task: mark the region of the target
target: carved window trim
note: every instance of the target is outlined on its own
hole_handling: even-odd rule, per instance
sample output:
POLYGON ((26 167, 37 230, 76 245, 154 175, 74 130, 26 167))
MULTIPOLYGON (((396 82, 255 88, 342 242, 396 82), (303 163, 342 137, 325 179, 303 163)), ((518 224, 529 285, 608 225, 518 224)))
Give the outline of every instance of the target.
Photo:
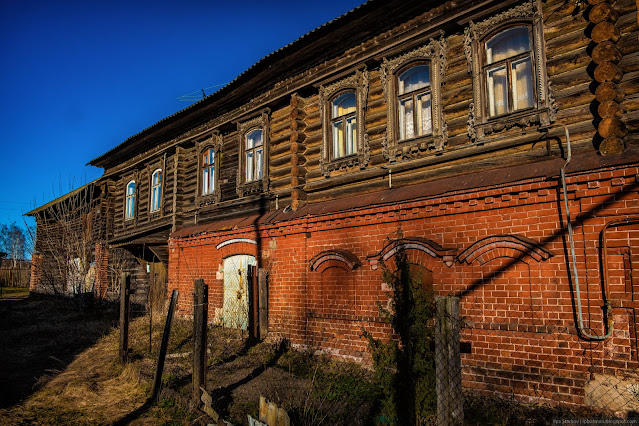
POLYGON ((380 70, 380 75, 387 108, 387 127, 382 143, 384 157, 391 162, 418 157, 424 151, 442 151, 447 144, 447 126, 444 119, 441 98, 442 86, 445 80, 447 45, 443 36, 438 39, 430 39, 429 43, 413 50, 390 59, 384 57, 380 70), (432 124, 432 134, 400 141, 398 131, 398 84, 397 80, 400 73, 410 68, 411 65, 428 64, 430 73, 432 124))
POLYGON ((216 131, 207 139, 196 143, 196 148, 198 159, 196 197, 196 203, 200 205, 203 204, 215 203, 221 201, 220 180, 220 155, 223 150, 223 137, 216 131), (209 149, 213 149, 215 153, 214 164, 214 193, 203 194, 203 178, 202 174, 203 166, 203 153, 209 149))
POLYGON ((239 165, 237 175, 237 194, 241 197, 254 194, 259 194, 268 191, 269 185, 269 112, 267 109, 258 116, 243 122, 237 123, 239 139, 239 165), (245 140, 247 135, 252 131, 258 129, 262 130, 263 157, 262 160, 262 179, 247 182, 245 180, 245 140))
POLYGON ((321 149, 320 166, 322 174, 326 177, 330 176, 331 171, 353 167, 365 168, 370 160, 370 152, 367 134, 365 128, 365 114, 369 85, 369 72, 366 68, 359 70, 353 75, 327 85, 320 86, 319 91, 320 113, 323 126, 323 143, 321 149), (349 91, 354 92, 356 97, 356 139, 357 153, 352 155, 337 158, 333 158, 332 153, 331 102, 339 95, 349 91))
POLYGON ((541 7, 537 0, 529 1, 477 23, 471 21, 464 31, 464 48, 468 65, 468 72, 472 74, 473 82, 473 100, 470 104, 467 131, 470 138, 477 142, 481 142, 492 137, 497 136, 499 132, 517 126, 523 129, 532 127, 536 129, 549 126, 556 118, 557 107, 551 83, 547 75, 542 21, 540 12, 541 7), (518 24, 529 25, 532 30, 531 34, 535 98, 535 105, 531 108, 489 118, 486 106, 488 102, 486 80, 483 72, 485 55, 483 54, 485 42, 493 36, 518 24))

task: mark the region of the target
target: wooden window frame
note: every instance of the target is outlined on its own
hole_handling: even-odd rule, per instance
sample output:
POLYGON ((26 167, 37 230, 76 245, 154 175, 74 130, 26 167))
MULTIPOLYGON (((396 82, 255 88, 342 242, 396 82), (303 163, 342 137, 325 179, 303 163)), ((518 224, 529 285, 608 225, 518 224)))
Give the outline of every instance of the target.
POLYGON ((131 221, 136 219, 137 215, 137 195, 138 187, 136 179, 131 179, 125 184, 124 196, 124 215, 125 221, 131 221), (129 199, 131 198, 133 199, 132 204, 132 212, 129 212, 129 199), (134 186, 132 194, 129 194, 129 187, 132 183, 134 186))
MULTIPOLYGON (((397 111, 395 123, 395 130, 399 144, 421 138, 425 138, 433 134, 432 124, 431 123, 431 132, 424 135, 401 139, 401 131, 399 111, 399 103, 405 99, 412 99, 415 106, 417 104, 416 96, 423 93, 427 93, 431 95, 431 106, 430 111, 432 123, 433 109, 432 99, 433 93, 430 81, 430 76, 432 67, 430 61, 415 61, 407 64, 398 70, 395 74, 396 81, 394 81, 396 93, 397 111), (407 71, 421 65, 427 65, 429 68, 429 82, 427 86, 423 88, 418 89, 399 95, 399 77, 407 71)), ((417 114, 413 112, 413 124, 416 129, 417 126, 417 114)))
POLYGON ((206 204, 221 202, 220 176, 220 171, 221 155, 223 151, 223 137, 219 132, 215 131, 210 136, 196 144, 196 148, 198 157, 197 171, 196 204, 206 204), (214 185, 213 192, 204 194, 203 189, 204 182, 203 179, 203 171, 205 167, 203 156, 209 149, 213 149, 215 153, 214 162, 214 185))
POLYGON ((445 38, 443 36, 438 39, 431 38, 427 44, 395 57, 384 58, 380 70, 380 75, 387 107, 387 128, 382 141, 382 152, 385 158, 391 162, 417 158, 424 155, 443 151, 447 143, 448 133, 442 109, 441 94, 445 79, 447 46, 445 38), (430 134, 419 136, 413 138, 400 140, 399 123, 399 109, 398 80, 399 75, 411 68, 421 64, 428 64, 430 76, 431 110, 432 130, 430 134))
POLYGON ((265 110, 257 116, 251 119, 237 123, 239 139, 238 162, 239 165, 237 175, 237 194, 242 197, 253 194, 259 194, 268 191, 269 185, 269 119, 268 117, 270 110, 265 110), (262 177, 251 181, 246 181, 246 137, 255 130, 262 130, 262 177))
MULTIPOLYGON (((524 130, 529 128, 535 131, 548 127, 555 121, 557 109, 551 83, 547 75, 542 21, 539 1, 535 0, 517 6, 477 23, 471 21, 464 33, 464 47, 468 65, 468 71, 473 76, 473 102, 469 105, 468 134, 476 144, 501 137, 500 133, 516 126, 524 130), (529 26, 531 47, 529 52, 533 76, 533 89, 534 95, 533 106, 523 109, 511 110, 507 113, 491 116, 488 107, 489 98, 486 72, 489 67, 494 67, 495 63, 487 65, 485 49, 486 42, 499 33, 518 26, 529 26)), ((512 101, 512 90, 509 86, 509 102, 512 101)), ((506 68, 509 76, 510 69, 506 68)), ((520 57, 516 56, 507 60, 520 57)))
POLYGON ((368 135, 365 130, 365 108, 367 100, 369 83, 369 71, 365 68, 357 71, 352 75, 327 85, 320 85, 319 90, 320 113, 323 126, 323 143, 321 148, 320 167, 323 175, 328 178, 332 171, 340 169, 357 168, 362 169, 366 167, 370 160, 370 153, 368 135), (337 97, 348 92, 355 93, 356 103, 356 109, 354 113, 356 120, 356 140, 354 141, 357 153, 335 158, 333 151, 333 145, 332 124, 334 120, 332 116, 332 103, 337 97))
POLYGON ((532 25, 526 21, 522 23, 513 23, 505 27, 501 27, 484 37, 480 47, 482 72, 482 93, 485 100, 483 113, 487 120, 497 120, 503 117, 523 111, 536 108, 537 102, 537 90, 533 90, 533 106, 513 110, 514 100, 512 88, 512 63, 527 57, 530 58, 533 83, 533 88, 537 87, 534 54, 533 36, 532 25), (504 32, 517 27, 525 27, 528 31, 530 45, 530 49, 523 53, 488 64, 486 53, 486 43, 496 36, 504 32), (490 98, 488 86, 488 78, 487 74, 490 69, 499 67, 500 65, 504 66, 506 70, 508 97, 507 101, 508 105, 508 110, 504 113, 500 114, 490 115, 490 98))
POLYGON ((164 173, 162 168, 156 168, 151 174, 150 183, 149 214, 153 215, 161 213, 162 209, 163 193, 164 173), (154 210, 154 189, 159 186, 159 192, 158 207, 154 210), (154 176, 159 172, 160 174, 159 182, 156 184, 154 184, 154 176))

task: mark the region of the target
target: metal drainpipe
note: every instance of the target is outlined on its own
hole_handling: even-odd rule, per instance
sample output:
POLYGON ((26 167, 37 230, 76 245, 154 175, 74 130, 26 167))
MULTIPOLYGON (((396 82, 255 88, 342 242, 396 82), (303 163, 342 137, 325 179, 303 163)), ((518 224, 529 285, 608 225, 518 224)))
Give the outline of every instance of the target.
MULTIPOLYGON (((614 328, 614 322, 612 318, 612 307, 607 297, 607 279, 604 283, 604 292, 603 296, 605 300, 604 309, 606 309, 608 319, 607 332, 605 335, 601 336, 591 334, 585 330, 582 311, 579 282, 574 243, 573 232, 568 203, 568 198, 565 175, 565 170, 571 159, 571 147, 568 128, 564 123, 557 123, 564 127, 566 137, 567 149, 567 157, 565 162, 560 171, 561 180, 564 198, 564 207, 566 212, 567 226, 571 255, 577 305, 578 323, 577 327, 580 334, 588 339, 600 341, 606 339, 611 336, 614 328)), ((604 264, 604 269, 608 265, 604 264)), ((603 231, 607 230, 605 226, 603 231)))

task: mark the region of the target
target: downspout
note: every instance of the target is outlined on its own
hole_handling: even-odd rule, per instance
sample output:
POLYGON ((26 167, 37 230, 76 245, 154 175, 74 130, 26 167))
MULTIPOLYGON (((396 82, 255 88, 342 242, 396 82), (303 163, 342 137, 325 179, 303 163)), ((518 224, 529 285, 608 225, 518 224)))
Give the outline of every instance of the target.
MULTIPOLYGON (((578 275, 575 250, 573 234, 568 202, 568 197, 566 185, 565 170, 571 160, 571 147, 569 133, 567 126, 563 123, 557 123, 564 127, 566 137, 567 151, 567 157, 565 162, 560 171, 561 180, 564 198, 564 207, 566 212, 567 226, 568 231, 573 273, 575 286, 575 294, 577 303, 577 307, 578 325, 577 323, 578 332, 587 339, 599 341, 604 340, 611 336, 614 328, 614 322, 612 316, 612 307, 607 297, 608 290, 607 279, 604 283, 604 293, 603 295, 605 302, 603 307, 606 311, 608 322, 607 327, 608 331, 605 335, 601 336, 591 334, 585 330, 581 303, 579 279, 578 275)), ((607 267, 604 264, 604 269, 607 267)), ((603 229, 606 230, 607 226, 603 229)))

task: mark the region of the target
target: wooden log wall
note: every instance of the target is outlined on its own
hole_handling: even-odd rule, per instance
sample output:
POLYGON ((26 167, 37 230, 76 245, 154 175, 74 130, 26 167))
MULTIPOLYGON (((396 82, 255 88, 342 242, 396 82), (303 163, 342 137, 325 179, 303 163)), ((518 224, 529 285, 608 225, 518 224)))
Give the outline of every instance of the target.
MULTIPOLYGON (((622 102, 625 96, 624 92, 619 86, 623 79, 624 71, 619 65, 625 54, 632 54, 634 49, 630 46, 625 46, 625 40, 621 39, 622 33, 617 26, 619 14, 613 1, 597 0, 587 0, 590 5, 588 12, 588 19, 592 27, 590 36, 595 45, 592 50, 591 57, 596 67, 594 71, 594 79, 599 85, 596 99, 592 104, 597 110, 598 119, 597 131, 600 138, 599 151, 602 155, 614 155, 621 154, 625 148, 624 137, 629 133, 623 120, 625 111, 622 102)), ((617 7, 622 8, 629 6, 620 1, 617 7)))
MULTIPOLYGON (((271 107, 269 118, 270 157, 269 166, 271 209, 276 198, 280 209, 290 204, 294 210, 308 203, 384 189, 390 186, 388 167, 392 169, 393 187, 510 166, 520 166, 549 157, 561 157, 564 152, 564 132, 559 123, 566 124, 569 128, 574 154, 597 155, 593 146, 603 155, 620 154, 629 144, 638 143, 639 117, 639 35, 635 0, 588 0, 589 4, 559 0, 542 1, 542 21, 549 92, 557 107, 555 120, 548 129, 515 126, 490 134, 482 144, 469 137, 470 108, 473 102, 473 82, 465 52, 463 27, 443 35, 446 44, 445 73, 441 90, 441 105, 447 130, 446 143, 442 151, 426 150, 409 160, 390 164, 383 154, 383 142, 387 127, 393 123, 387 115, 388 108, 380 71, 381 62, 427 44, 431 40, 434 18, 446 12, 444 6, 431 10, 403 25, 379 35, 304 73, 274 86, 272 93, 257 94, 256 99, 271 99, 268 104, 260 105, 253 99, 249 105, 213 118, 203 131, 191 128, 168 156, 164 172, 163 217, 169 217, 175 212, 181 225, 194 224, 198 213, 205 221, 223 214, 249 214, 251 203, 238 200, 237 185, 241 139, 233 121, 256 111, 258 107, 271 107), (312 80, 314 73, 327 75, 327 83, 349 75, 365 63, 369 73, 368 94, 365 105, 365 130, 369 141, 370 159, 366 167, 351 166, 332 171, 328 179, 321 171, 323 133, 317 85, 326 83, 312 80), (222 131, 223 149, 218 155, 220 201, 198 206, 198 144, 211 136, 213 131, 222 131), (300 92, 274 95, 280 88, 289 86, 300 92), (373 59, 369 51, 378 51, 373 59), (388 45, 386 54, 380 49, 388 45)), ((138 191, 137 224, 148 215, 151 163, 158 161, 163 152, 155 148, 146 164, 138 164, 138 191)), ((113 185, 113 220, 116 229, 124 229, 124 193, 129 174, 125 173, 113 185)), ((477 22, 492 16, 488 14, 477 22)))
MULTIPOLYGON (((617 19, 611 29, 599 28, 594 34, 610 33, 616 44, 612 47, 609 43, 592 51, 599 65, 595 70, 595 78, 600 78, 604 84, 593 91, 593 78, 589 71, 589 65, 593 59, 587 54, 592 48, 586 34, 591 33, 592 24, 587 18, 595 15, 562 0, 549 0, 543 4, 542 16, 546 51, 546 69, 558 110, 555 122, 568 124, 574 154, 584 152, 593 154, 593 140, 598 130, 606 136, 602 154, 620 153, 613 145, 624 147, 623 137, 629 134, 628 130, 637 132, 637 59, 639 49, 637 45, 637 23, 631 10, 635 7, 634 0, 618 0, 608 19, 617 19), (596 101, 600 111, 604 116, 597 127, 593 127, 592 103, 596 101), (605 91, 612 91, 609 103, 597 102, 605 91), (626 114, 626 110, 633 110, 633 116, 626 114)), ((442 93, 442 106, 448 133, 447 143, 443 154, 432 152, 417 160, 411 160, 415 167, 398 167, 393 170, 393 185, 412 184, 434 179, 504 166, 523 164, 550 156, 559 156, 562 150, 558 143, 565 143, 562 129, 558 126, 551 127, 546 136, 532 128, 527 131, 517 127, 499 132, 499 139, 507 143, 487 141, 484 147, 476 147, 468 135, 469 108, 473 98, 472 77, 468 71, 463 34, 447 35, 447 68, 442 93), (545 141, 550 141, 550 151, 545 141)), ((307 114, 306 160, 307 164, 307 192, 309 201, 318 201, 386 188, 388 183, 386 173, 379 167, 389 163, 382 155, 382 140, 389 121, 378 69, 372 69, 370 76, 370 83, 366 109, 366 130, 369 138, 371 161, 365 170, 342 170, 333 172, 328 180, 320 172, 320 164, 322 137, 319 98, 315 95, 305 99, 307 114)))

